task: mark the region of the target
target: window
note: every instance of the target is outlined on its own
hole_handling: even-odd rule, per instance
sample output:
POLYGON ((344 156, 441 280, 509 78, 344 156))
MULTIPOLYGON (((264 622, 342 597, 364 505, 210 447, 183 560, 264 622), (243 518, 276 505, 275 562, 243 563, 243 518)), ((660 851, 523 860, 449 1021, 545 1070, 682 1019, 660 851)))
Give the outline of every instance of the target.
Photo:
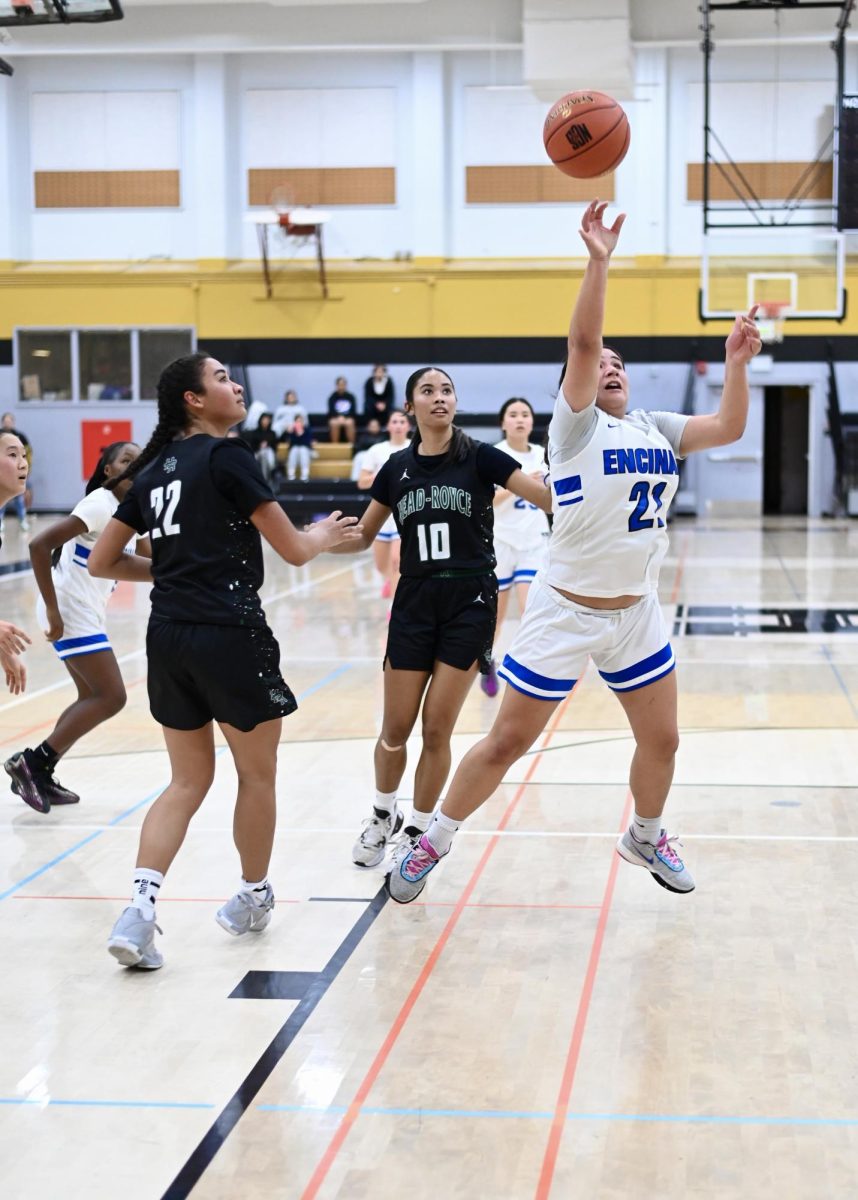
POLYGON ((22 401, 38 400, 57 401, 68 401, 72 399, 71 335, 68 331, 21 331, 18 335, 17 357, 19 384, 19 394, 22 401))
POLYGON ((140 382, 139 395, 142 400, 153 400, 157 398, 157 381, 165 365, 180 357, 193 352, 193 338, 190 330, 140 330, 139 335, 139 370, 140 382))
POLYGON ((164 366, 195 349, 195 331, 189 328, 151 329, 22 329, 16 331, 16 361, 20 399, 27 402, 135 402, 156 400, 157 380, 164 366))
POLYGON ((78 333, 79 345, 79 379, 78 398, 85 401, 110 400, 130 400, 132 396, 131 338, 130 332, 82 331, 78 333))

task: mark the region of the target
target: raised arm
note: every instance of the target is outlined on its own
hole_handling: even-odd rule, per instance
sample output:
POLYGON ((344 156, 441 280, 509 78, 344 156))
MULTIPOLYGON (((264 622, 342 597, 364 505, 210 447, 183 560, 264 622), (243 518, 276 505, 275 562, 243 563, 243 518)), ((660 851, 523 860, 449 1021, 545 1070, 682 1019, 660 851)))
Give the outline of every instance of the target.
POLYGON ((87 561, 89 573, 95 577, 134 582, 151 583, 153 579, 151 559, 125 553, 125 548, 137 531, 113 516, 99 537, 87 561))
POLYGON ((746 315, 742 314, 737 316, 732 330, 725 343, 725 379, 717 413, 690 417, 685 426, 680 445, 682 455, 736 442, 743 435, 747 419, 749 400, 747 364, 761 349, 761 339, 754 319, 758 306, 754 305, 746 315))
POLYGON ((321 552, 346 547, 362 550, 361 538, 362 532, 355 517, 344 517, 338 510, 303 531, 297 529, 276 501, 261 503, 250 517, 252 523, 280 557, 292 565, 301 566, 314 558, 321 552))
POLYGON ((568 338, 566 367, 562 387, 563 395, 572 410, 578 413, 594 402, 598 385, 609 261, 617 242, 626 214, 620 214, 611 227, 604 226, 602 219, 608 204, 596 200, 590 204, 583 215, 580 234, 588 250, 589 259, 572 314, 568 338))

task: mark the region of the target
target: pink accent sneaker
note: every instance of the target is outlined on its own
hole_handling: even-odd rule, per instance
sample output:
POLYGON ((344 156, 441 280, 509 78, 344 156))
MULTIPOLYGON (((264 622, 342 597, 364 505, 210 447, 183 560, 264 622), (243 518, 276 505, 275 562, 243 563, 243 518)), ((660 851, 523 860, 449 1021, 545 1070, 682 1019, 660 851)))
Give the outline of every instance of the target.
POLYGON ((444 855, 439 855, 427 838, 425 833, 414 844, 404 840, 395 853, 392 868, 386 879, 389 895, 397 902, 403 904, 413 901, 422 892, 428 875, 444 855))

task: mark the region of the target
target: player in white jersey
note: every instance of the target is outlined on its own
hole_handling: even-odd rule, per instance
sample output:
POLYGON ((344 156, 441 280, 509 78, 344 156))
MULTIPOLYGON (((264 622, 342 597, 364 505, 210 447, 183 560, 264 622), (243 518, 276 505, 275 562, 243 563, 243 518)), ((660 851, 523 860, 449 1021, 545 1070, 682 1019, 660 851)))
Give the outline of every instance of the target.
MULTIPOLYGON (((546 513, 506 489, 497 488, 494 501, 494 546, 497 563, 495 570, 498 581, 498 609, 496 629, 500 629, 508 610, 510 596, 514 587, 518 599, 520 612, 524 611, 529 587, 543 559, 550 530, 546 513)), ((534 420, 533 408, 525 398, 513 397, 504 402, 500 410, 500 425, 505 437, 494 445, 519 462, 523 471, 535 479, 544 480, 547 474, 544 448, 530 443, 534 420)), ((481 689, 491 698, 499 691, 496 664, 493 658, 489 671, 480 677, 481 689)))
POLYGON ((12 779, 12 790, 38 812, 49 813, 51 806, 77 803, 80 796, 61 785, 53 775, 57 762, 81 737, 120 711, 126 702, 125 687, 106 632, 106 609, 114 582, 91 577, 86 566, 92 547, 118 507, 119 499, 130 483, 117 492, 106 491, 102 484, 123 472, 140 452, 135 443, 115 442, 104 450, 82 498, 69 516, 53 524, 30 542, 30 555, 39 592, 36 617, 77 687, 77 697, 62 713, 49 736, 33 749, 28 748, 10 757, 3 766, 12 779))
POLYGON ((629 777, 635 818, 616 846, 623 859, 648 869, 658 883, 674 892, 691 892, 695 884, 662 825, 662 814, 672 780, 678 740, 677 693, 673 654, 657 595, 658 569, 667 545, 666 514, 677 485, 677 459, 693 452, 729 444, 743 436, 748 408, 747 364, 761 345, 753 314, 737 317, 726 343, 725 382, 717 413, 687 417, 672 413, 627 413, 628 383, 622 358, 601 343, 609 261, 625 218, 603 225, 604 204, 593 201, 584 214, 581 233, 590 256, 570 324, 567 362, 549 430, 549 464, 554 502, 554 522, 546 564, 532 586, 522 624, 499 673, 509 682, 493 730, 465 756, 427 833, 399 865, 400 879, 390 889, 392 897, 406 903, 419 895, 429 872, 449 850, 456 828, 492 794, 511 765, 530 748, 582 674, 589 656, 625 710, 636 744, 629 777))
MULTIPOLYGON (((409 419, 402 410, 392 410, 386 425, 388 440, 374 444, 365 451, 357 484, 360 490, 368 490, 379 471, 392 455, 407 446, 411 429, 409 419)), ((392 513, 383 524, 373 543, 373 552, 376 568, 382 577, 383 583, 381 595, 385 598, 392 596, 399 573, 399 560, 400 538, 392 513)))

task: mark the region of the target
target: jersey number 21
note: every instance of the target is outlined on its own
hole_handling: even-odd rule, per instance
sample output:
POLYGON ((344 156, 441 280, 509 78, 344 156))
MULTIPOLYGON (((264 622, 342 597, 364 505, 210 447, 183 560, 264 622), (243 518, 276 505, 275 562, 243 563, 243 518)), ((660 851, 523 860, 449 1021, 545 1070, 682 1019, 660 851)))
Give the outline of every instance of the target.
POLYGON ((174 521, 181 494, 181 480, 177 479, 169 483, 165 488, 160 486, 152 489, 150 495, 150 502, 155 514, 156 523, 151 530, 151 539, 178 534, 181 529, 180 523, 174 521), (165 492, 166 494, 166 509, 165 506, 165 492))

